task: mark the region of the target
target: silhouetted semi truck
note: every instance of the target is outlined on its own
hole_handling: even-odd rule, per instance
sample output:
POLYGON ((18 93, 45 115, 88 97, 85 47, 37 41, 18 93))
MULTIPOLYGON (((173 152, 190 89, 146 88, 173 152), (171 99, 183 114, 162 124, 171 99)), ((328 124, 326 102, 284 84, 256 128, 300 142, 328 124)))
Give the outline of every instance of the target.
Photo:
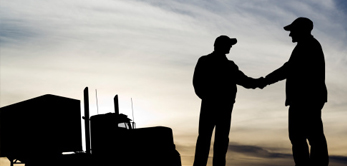
POLYGON ((80 101, 73 99, 52 95, 45 95, 0 108, 0 157, 6 157, 11 161, 17 159, 23 162, 43 161, 54 156, 59 156, 62 152, 77 151, 82 151, 81 119, 80 106, 80 101))
POLYGON ((180 154, 176 151, 171 128, 161 126, 135 129, 131 125, 130 120, 125 114, 119 114, 118 105, 118 100, 115 100, 115 113, 111 113, 96 115, 89 118, 88 88, 85 88, 85 115, 83 118, 85 122, 86 144, 86 151, 82 150, 81 105, 79 100, 53 95, 44 95, 24 101, 0 108, 0 157, 6 157, 11 161, 11 165, 16 164, 16 160, 24 162, 26 166, 36 166, 43 165, 58 166, 62 165, 67 166, 78 165, 97 166, 101 165, 134 166, 181 166, 180 154), (127 127, 119 127, 121 123, 125 123, 127 127), (67 155, 62 152, 74 152, 67 155))

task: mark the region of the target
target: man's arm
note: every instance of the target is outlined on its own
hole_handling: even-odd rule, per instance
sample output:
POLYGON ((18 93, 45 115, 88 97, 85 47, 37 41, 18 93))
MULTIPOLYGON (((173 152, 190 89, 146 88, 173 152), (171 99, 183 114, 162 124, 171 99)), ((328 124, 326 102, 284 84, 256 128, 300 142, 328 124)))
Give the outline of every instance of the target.
POLYGON ((264 83, 265 85, 269 85, 285 79, 287 78, 288 74, 289 66, 289 62, 286 62, 285 64, 271 73, 266 76, 265 79, 264 83))
POLYGON ((193 78, 193 84, 196 95, 201 99, 202 99, 204 86, 203 83, 204 85, 203 74, 203 72, 204 74, 203 65, 204 67, 202 58, 199 58, 199 59, 195 67, 193 78))
POLYGON ((243 86, 243 87, 249 89, 249 88, 256 89, 254 88, 260 87, 260 86, 262 83, 264 79, 263 77, 256 79, 246 76, 243 72, 237 69, 237 75, 236 84, 243 86))

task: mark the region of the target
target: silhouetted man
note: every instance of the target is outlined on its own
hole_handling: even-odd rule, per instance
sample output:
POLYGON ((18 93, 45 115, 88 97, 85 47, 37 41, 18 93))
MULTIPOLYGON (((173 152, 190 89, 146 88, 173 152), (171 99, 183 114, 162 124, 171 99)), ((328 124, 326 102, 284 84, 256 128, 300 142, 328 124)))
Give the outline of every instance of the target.
POLYGON ((222 35, 216 38, 214 45, 214 50, 211 54, 200 57, 195 68, 193 79, 194 90, 198 97, 202 99, 199 123, 199 133, 196 145, 196 148, 194 166, 206 166, 209 152, 212 133, 215 127, 215 136, 213 160, 213 166, 225 166, 225 159, 229 141, 228 135, 229 135, 231 119, 231 114, 235 100, 237 90, 236 83, 246 88, 255 88, 258 83, 258 79, 254 79, 246 76, 244 73, 239 70, 237 65, 232 61, 228 60, 226 56, 229 52, 232 46, 237 43, 237 39, 222 35))
POLYGON ((320 43, 311 35, 311 31, 313 28, 313 22, 307 18, 300 17, 295 20, 289 25, 283 28, 291 33, 288 35, 292 37, 292 42, 298 42, 289 59, 283 66, 266 76, 265 81, 266 84, 272 84, 278 81, 286 79, 286 100, 285 105, 289 107, 289 136, 292 146, 293 155, 296 166, 327 166, 329 162, 328 155, 327 145, 323 130, 323 126, 321 118, 321 111, 327 99, 327 89, 325 83, 325 64, 324 55, 320 43), (311 153, 309 153, 309 148, 306 140, 308 140, 311 147, 311 153))

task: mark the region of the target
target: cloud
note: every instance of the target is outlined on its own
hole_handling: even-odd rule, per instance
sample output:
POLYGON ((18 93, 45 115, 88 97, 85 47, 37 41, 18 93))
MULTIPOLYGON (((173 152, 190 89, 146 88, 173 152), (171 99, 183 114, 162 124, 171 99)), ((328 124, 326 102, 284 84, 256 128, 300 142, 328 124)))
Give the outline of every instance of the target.
MULTIPOLYGON (((248 145, 244 145, 236 143, 230 143, 228 150, 231 152, 234 152, 239 153, 246 156, 253 157, 261 158, 266 159, 291 159, 292 161, 292 154, 290 153, 276 152, 274 150, 270 151, 269 149, 277 149, 275 148, 265 148, 260 146, 248 145)), ((333 165, 338 164, 336 165, 345 164, 347 161, 347 156, 343 156, 331 155, 329 156, 330 164, 333 165)))
POLYGON ((289 158, 293 155, 289 154, 281 153, 270 152, 270 151, 258 146, 245 145, 232 144, 230 144, 228 150, 233 152, 240 153, 247 156, 263 158, 289 158))
POLYGON ((333 156, 335 155, 329 157, 330 161, 330 163, 334 163, 345 164, 347 163, 347 156, 333 156))
MULTIPOLYGON (((286 165, 293 165, 294 163, 292 155, 289 149, 281 148, 265 147, 253 145, 247 145, 235 142, 231 142, 228 148, 227 163, 234 164, 236 163, 249 166, 253 165, 255 166, 259 166, 286 165), (282 151, 289 151, 287 153, 282 151)), ((184 146, 176 144, 177 149, 181 155, 183 165, 190 165, 187 163, 192 163, 194 158, 194 154, 195 146, 184 146)), ((330 166, 331 165, 341 166, 347 162, 347 156, 329 155, 330 162, 330 166)), ((213 154, 211 146, 210 156, 209 160, 212 160, 213 154)))

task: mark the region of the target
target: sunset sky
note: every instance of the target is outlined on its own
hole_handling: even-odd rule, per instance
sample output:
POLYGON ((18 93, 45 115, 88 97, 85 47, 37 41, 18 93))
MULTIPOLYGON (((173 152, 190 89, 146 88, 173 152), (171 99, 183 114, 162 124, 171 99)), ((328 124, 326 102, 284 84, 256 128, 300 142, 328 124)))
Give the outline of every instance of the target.
MULTIPOLYGON (((332 166, 341 166, 347 164, 347 36, 347 0, 294 0, 290 1, 260 0, 220 0, 216 1, 204 0, 125 0, 72 0, 47 1, 43 0, 0 0, 0 107, 46 94, 50 94, 83 100, 83 89, 89 86, 91 115, 113 112, 113 97, 118 93, 120 102, 120 112, 126 114, 132 119, 131 97, 133 101, 134 117, 137 127, 166 126, 173 129, 176 147, 180 154, 183 166, 190 166, 193 162, 198 126, 200 99, 195 95, 192 83, 194 68, 199 57, 212 52, 214 39, 221 34, 237 38, 238 42, 231 50, 227 57, 235 62, 244 73, 251 77, 257 78, 266 75, 279 67, 288 60, 291 53, 296 44, 291 42, 290 33, 282 29, 298 17, 309 17, 314 23, 313 35, 322 44, 326 63, 326 83, 328 90, 328 102, 323 109, 322 117, 332 166), (99 109, 96 106, 95 92, 97 88, 99 109)), ((285 85, 282 81, 262 89, 249 90, 239 86, 236 101, 232 115, 232 125, 230 135, 230 143, 226 165, 263 166, 294 166, 291 154, 291 147, 287 130, 287 108, 284 104, 285 98, 285 85)), ((5 158, 0 158, 0 165, 9 165, 5 158)))

